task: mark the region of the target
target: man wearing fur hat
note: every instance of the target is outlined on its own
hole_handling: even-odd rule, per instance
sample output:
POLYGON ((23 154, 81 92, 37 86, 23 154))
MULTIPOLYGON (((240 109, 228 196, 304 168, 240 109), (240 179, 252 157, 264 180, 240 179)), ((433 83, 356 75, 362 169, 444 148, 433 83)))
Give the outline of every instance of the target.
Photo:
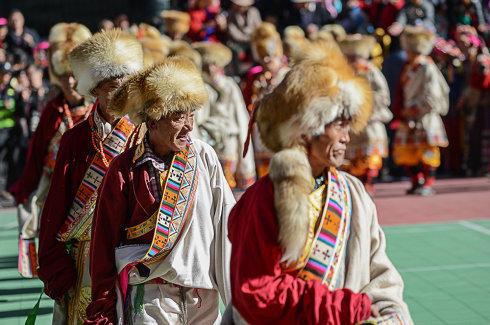
POLYGON ((351 174, 361 179, 369 193, 374 194, 374 190, 373 179, 378 176, 379 171, 382 167, 382 160, 388 157, 388 140, 385 125, 383 124, 390 122, 393 116, 389 109, 390 101, 390 94, 386 80, 382 73, 369 59, 371 53, 377 41, 371 36, 355 34, 346 36, 339 44, 342 51, 348 59, 356 74, 367 79, 373 92, 373 104, 372 113, 366 126, 360 133, 351 135, 351 140, 347 149, 346 157, 349 159, 348 169, 351 174))
POLYGON ((430 31, 421 26, 416 27, 407 26, 401 36, 401 45, 406 52, 408 60, 402 71, 399 84, 401 97, 400 117, 401 122, 396 132, 393 157, 395 163, 406 168, 411 178, 411 187, 406 193, 427 196, 435 194, 432 187, 435 180, 435 172, 440 163, 440 147, 448 147, 448 142, 443 122, 441 117, 447 114, 449 106, 449 88, 442 74, 429 55, 434 47, 435 35, 430 31))
POLYGON ((37 258, 35 244, 35 238, 38 234, 39 216, 48 192, 61 137, 64 132, 85 119, 90 112, 90 106, 86 104, 83 98, 75 89, 75 81, 68 60, 68 54, 76 45, 88 39, 91 35, 90 31, 84 26, 76 23, 59 23, 51 28, 49 39, 50 44, 49 57, 50 82, 60 90, 57 96, 48 102, 42 112, 38 126, 30 141, 25 165, 22 176, 10 189, 18 205, 18 214, 20 235, 19 252, 19 271, 21 275, 28 278, 37 276, 37 258))
MULTIPOLYGON (((251 48, 254 59, 259 65, 253 67, 248 71, 244 91, 244 98, 248 110, 252 115, 256 105, 263 96, 273 90, 281 81, 288 70, 285 58, 283 54, 283 49, 280 36, 273 24, 264 21, 253 33, 251 39, 251 48)), ((260 177, 267 174, 271 153, 261 143, 258 132, 254 129, 253 138, 254 152, 256 164, 257 175, 260 177)))
POLYGON ((212 146, 216 150, 224 171, 225 176, 231 188, 245 189, 255 181, 255 164, 252 151, 243 158, 243 145, 247 139, 249 117, 240 88, 233 79, 224 74, 224 68, 230 63, 232 56, 231 50, 220 43, 202 42, 194 44, 194 48, 202 55, 204 78, 209 97, 208 116, 199 127, 201 134, 205 133, 208 137, 212 146))
POLYGON ((229 263, 230 245, 226 238, 227 216, 235 202, 220 165, 217 155, 210 146, 199 140, 189 137, 193 127, 194 111, 207 103, 207 92, 200 73, 188 59, 179 56, 169 58, 161 63, 129 78, 116 92, 110 103, 110 109, 117 116, 128 115, 136 124, 145 123, 149 131, 141 144, 128 150, 114 160, 104 180, 97 204, 92 228, 91 259, 92 294, 93 301, 87 310, 88 324, 220 324, 218 297, 226 303, 230 301, 229 282, 229 263))
POLYGON ((190 22, 190 16, 188 13, 174 10, 163 10, 160 15, 163 21, 165 28, 165 34, 169 36, 173 41, 179 41, 184 39, 185 35, 189 32, 191 20, 190 22))
POLYGON ((295 65, 273 92, 263 98, 256 114, 256 120, 263 142, 274 154, 271 161, 269 174, 259 180, 245 192, 230 214, 228 231, 232 247, 230 270, 234 319, 237 324, 359 324, 366 321, 377 324, 413 324, 403 298, 403 281, 386 254, 384 234, 378 223, 375 205, 359 180, 337 169, 343 162, 350 131, 362 131, 371 115, 372 95, 366 80, 355 75, 338 51, 333 51, 326 56, 327 60, 306 60, 295 65))
POLYGON ((113 158, 131 145, 137 138, 134 124, 126 117, 116 119, 109 114, 107 107, 109 97, 126 75, 136 72, 143 67, 143 62, 141 45, 133 37, 118 30, 113 30, 96 34, 73 49, 69 55, 69 62, 76 80, 79 93, 87 98, 94 96, 96 100, 93 111, 87 119, 65 133, 61 140, 49 192, 42 212, 39 245, 39 277, 44 282, 46 294, 56 300, 53 318, 53 323, 78 324, 85 320, 85 310, 90 300, 89 254, 91 221, 100 184, 113 158))

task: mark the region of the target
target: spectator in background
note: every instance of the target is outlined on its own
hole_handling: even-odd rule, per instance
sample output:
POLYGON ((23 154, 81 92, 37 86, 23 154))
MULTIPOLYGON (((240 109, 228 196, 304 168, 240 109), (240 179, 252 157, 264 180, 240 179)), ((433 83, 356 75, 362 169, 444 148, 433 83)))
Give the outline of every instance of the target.
POLYGON ((333 22, 333 18, 329 12, 322 5, 318 3, 314 0, 290 0, 294 5, 293 10, 291 13, 291 19, 289 22, 290 25, 297 25, 303 28, 307 35, 316 33, 322 26, 333 22))
POLYGON ((223 15, 220 15, 221 8, 219 0, 196 0, 189 6, 190 24, 190 29, 188 33, 189 38, 193 41, 218 41, 218 33, 225 28, 225 19, 223 15))
POLYGON ((458 25, 469 25, 475 27, 478 31, 482 33, 487 31, 487 29, 482 3, 480 0, 458 0, 456 1, 452 0, 448 2, 448 13, 450 13, 448 16, 451 34, 452 35, 458 25))
POLYGON ((23 15, 18 9, 14 9, 11 13, 9 17, 9 30, 5 40, 7 47, 7 51, 14 51, 15 49, 19 49, 26 53, 30 57, 32 56, 33 50, 36 45, 39 41, 39 36, 36 31, 29 28, 25 27, 25 20, 23 15))
POLYGON ((365 9, 369 16, 369 19, 375 28, 381 28, 386 31, 391 25, 395 22, 399 12, 405 5, 405 0, 374 0, 369 3, 365 4, 365 9))
POLYGON ((8 33, 8 21, 6 18, 2 17, 0 17, 0 48, 4 48, 5 46, 4 42, 8 33))
POLYGON ((116 17, 114 21, 114 26, 115 28, 119 28, 124 31, 129 31, 130 25, 129 20, 127 16, 123 14, 121 14, 116 17))
POLYGON ((347 2, 345 10, 342 11, 339 17, 340 21, 339 22, 344 28, 348 34, 360 33, 365 34, 373 31, 370 23, 366 14, 362 9, 358 0, 349 0, 347 2))
POLYGON ((109 19, 104 19, 100 21, 99 26, 99 30, 103 30, 106 31, 110 30, 114 28, 114 23, 109 19))
POLYGON ((426 28, 434 32, 435 32, 435 20, 434 5, 428 0, 409 0, 406 4, 404 8, 399 12, 396 22, 389 27, 389 32, 393 35, 398 35, 402 32, 404 27, 408 25, 422 25, 426 28))
POLYGON ((17 136, 18 132, 17 123, 19 114, 22 110, 22 104, 20 96, 10 84, 12 77, 12 69, 10 63, 7 62, 0 64, 0 207, 12 206, 14 203, 12 196, 5 191, 11 184, 15 175, 15 165, 18 164, 17 158, 19 153, 15 150, 19 145, 17 136))
POLYGON ((232 63, 235 74, 240 74, 239 61, 243 61, 250 51, 250 40, 252 32, 260 25, 262 21, 260 13, 253 5, 255 0, 231 0, 232 5, 227 18, 227 30, 228 42, 227 44, 233 52, 233 58, 232 63))

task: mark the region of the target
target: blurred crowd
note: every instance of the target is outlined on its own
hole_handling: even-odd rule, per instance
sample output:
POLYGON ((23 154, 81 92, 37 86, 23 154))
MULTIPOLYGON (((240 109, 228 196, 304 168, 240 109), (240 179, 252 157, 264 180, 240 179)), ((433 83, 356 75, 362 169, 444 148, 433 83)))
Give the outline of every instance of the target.
MULTIPOLYGON (((274 83, 274 77, 265 73, 258 78, 254 68, 261 66, 274 73, 281 74, 282 68, 292 63, 305 44, 321 39, 341 42, 349 33, 371 34, 377 41, 370 54, 373 63, 381 69, 388 84, 394 118, 386 127, 391 143, 397 126, 398 92, 399 78, 407 55, 400 47, 399 36, 406 25, 422 25, 438 36, 431 56, 443 74, 450 88, 450 106, 448 114, 443 118, 450 146, 442 151, 441 174, 470 176, 483 175, 490 170, 490 58, 487 47, 490 40, 490 2, 486 0, 273 0, 191 0, 172 2, 171 9, 157 13, 152 25, 133 22, 125 15, 105 19, 100 22, 99 29, 104 30, 119 28, 136 36, 142 42, 146 64, 151 64, 167 56, 177 54, 185 55, 201 66, 208 80, 220 72, 230 76, 240 85, 244 102, 251 114, 255 102, 257 83, 263 83, 265 88, 274 83), (282 43, 269 43, 263 51, 281 53, 279 62, 266 60, 268 56, 255 53, 261 47, 251 47, 258 28, 264 22, 270 22, 281 35, 282 43), (221 43, 231 49, 232 56, 230 64, 207 64, 214 59, 204 57, 207 51, 188 45, 203 41, 221 43)), ((49 37, 40 37, 36 31, 30 28, 19 10, 14 10, 4 17, 0 14, 0 174, 1 206, 13 205, 13 200, 6 190, 19 178, 22 172, 30 138, 36 130, 42 110, 48 101, 61 92, 49 82, 49 37)), ((402 175, 400 170, 388 158, 378 178, 385 180, 402 175)), ((256 172, 261 175, 260 150, 255 149, 256 172)), ((217 128, 209 125, 205 129, 212 137, 217 128)), ((222 95, 222 89, 216 87, 217 97, 222 95)), ((248 115, 241 121, 248 125, 248 115)), ((248 179, 241 179, 242 183, 250 183, 248 179)))

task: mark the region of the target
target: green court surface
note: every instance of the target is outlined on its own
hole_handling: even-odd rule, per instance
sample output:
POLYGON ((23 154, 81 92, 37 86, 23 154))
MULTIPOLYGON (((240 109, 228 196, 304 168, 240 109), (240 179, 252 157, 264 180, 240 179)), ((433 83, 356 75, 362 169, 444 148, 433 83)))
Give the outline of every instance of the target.
MULTIPOLYGON (((388 244, 388 254, 401 273, 405 281, 405 298, 416 325, 458 324, 465 325, 486 325, 490 323, 490 220, 464 221, 439 224, 393 226, 384 228, 388 244)), ((21 279, 17 272, 17 250, 16 219, 13 211, 0 211, 0 324, 24 324, 26 316, 34 304, 41 290, 40 281, 21 279)), ((52 303, 47 296, 42 297, 37 324, 50 324, 52 303)))

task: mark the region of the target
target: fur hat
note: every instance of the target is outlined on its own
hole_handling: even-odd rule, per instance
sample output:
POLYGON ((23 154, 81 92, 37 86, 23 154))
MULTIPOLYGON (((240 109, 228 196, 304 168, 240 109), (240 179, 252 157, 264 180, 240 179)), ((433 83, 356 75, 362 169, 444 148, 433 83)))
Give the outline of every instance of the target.
POLYGON ((283 50, 280 36, 273 24, 267 22, 263 22, 254 30, 251 36, 251 46, 253 55, 255 59, 260 62, 267 56, 283 56, 283 50))
POLYGON ((181 35, 187 34, 190 28, 190 16, 187 12, 183 12, 174 10, 163 10, 160 15, 163 20, 167 34, 175 35, 176 34, 183 34, 181 35))
POLYGON ((197 42, 192 44, 192 47, 201 55, 202 59, 202 63, 206 65, 215 65, 222 68, 226 67, 230 63, 232 59, 232 52, 229 48, 224 45, 220 43, 212 42, 197 42))
POLYGON ((356 76, 339 51, 334 51, 325 54, 326 60, 305 60, 294 66, 276 88, 262 99, 256 113, 256 120, 262 141, 271 150, 275 153, 271 160, 270 177, 274 185, 274 194, 275 206, 279 224, 279 241, 283 249, 282 261, 289 265, 300 257, 308 235, 308 202, 307 197, 313 189, 314 181, 308 158, 304 137, 312 137, 323 133, 326 125, 339 117, 352 118, 352 130, 360 130, 365 126, 371 113, 372 95, 369 85, 365 79, 356 76))
POLYGON ((74 47, 91 37, 92 35, 89 29, 84 25, 76 23, 58 23, 51 28, 48 39, 50 46, 48 53, 49 60, 48 62, 49 74, 51 83, 61 86, 60 85, 59 77, 67 73, 70 73, 72 70, 68 61, 68 55, 74 47))
POLYGON ((143 51, 143 55, 144 65, 146 67, 162 62, 169 54, 170 50, 170 43, 162 38, 155 38, 145 37, 139 40, 142 46, 143 51))
POLYGON ((169 56, 182 56, 187 58, 196 66, 198 70, 202 70, 202 59, 200 53, 193 49, 189 43, 179 40, 181 41, 174 41, 171 46, 169 54, 169 56))
POLYGON ((343 53, 348 56, 353 56, 360 57, 365 59, 369 58, 376 44, 376 39, 372 36, 357 34, 346 35, 346 36, 343 40, 338 43, 343 53))
POLYGON ((108 107, 108 111, 117 118, 128 114, 133 123, 140 124, 152 120, 157 121, 173 113, 193 111, 205 105, 207 101, 207 92, 200 73, 189 59, 179 56, 167 58, 162 62, 133 75, 124 82, 117 90, 112 97, 108 107))
POLYGON ((345 37, 347 34, 343 26, 338 24, 327 24, 322 27, 319 32, 319 37, 329 37, 325 35, 321 35, 324 33, 328 33, 332 35, 333 39, 337 42, 342 41, 345 37))
POLYGON ((433 32, 426 28, 422 26, 406 26, 400 38, 402 48, 406 51, 410 51, 418 54, 427 55, 431 53, 434 46, 436 37, 433 32))
POLYGON ((101 82, 108 79, 124 76, 138 71, 143 68, 143 57, 142 48, 138 41, 132 36, 119 30, 112 30, 108 31, 102 31, 93 35, 92 37, 79 45, 70 53, 69 59, 74 75, 78 82, 78 91, 83 95, 87 97, 91 97, 91 91, 101 82))
POLYGON ((304 31, 298 26, 289 26, 285 28, 284 33, 283 41, 284 49, 286 55, 291 62, 296 62, 297 58, 303 50, 309 41, 306 38, 304 31))

